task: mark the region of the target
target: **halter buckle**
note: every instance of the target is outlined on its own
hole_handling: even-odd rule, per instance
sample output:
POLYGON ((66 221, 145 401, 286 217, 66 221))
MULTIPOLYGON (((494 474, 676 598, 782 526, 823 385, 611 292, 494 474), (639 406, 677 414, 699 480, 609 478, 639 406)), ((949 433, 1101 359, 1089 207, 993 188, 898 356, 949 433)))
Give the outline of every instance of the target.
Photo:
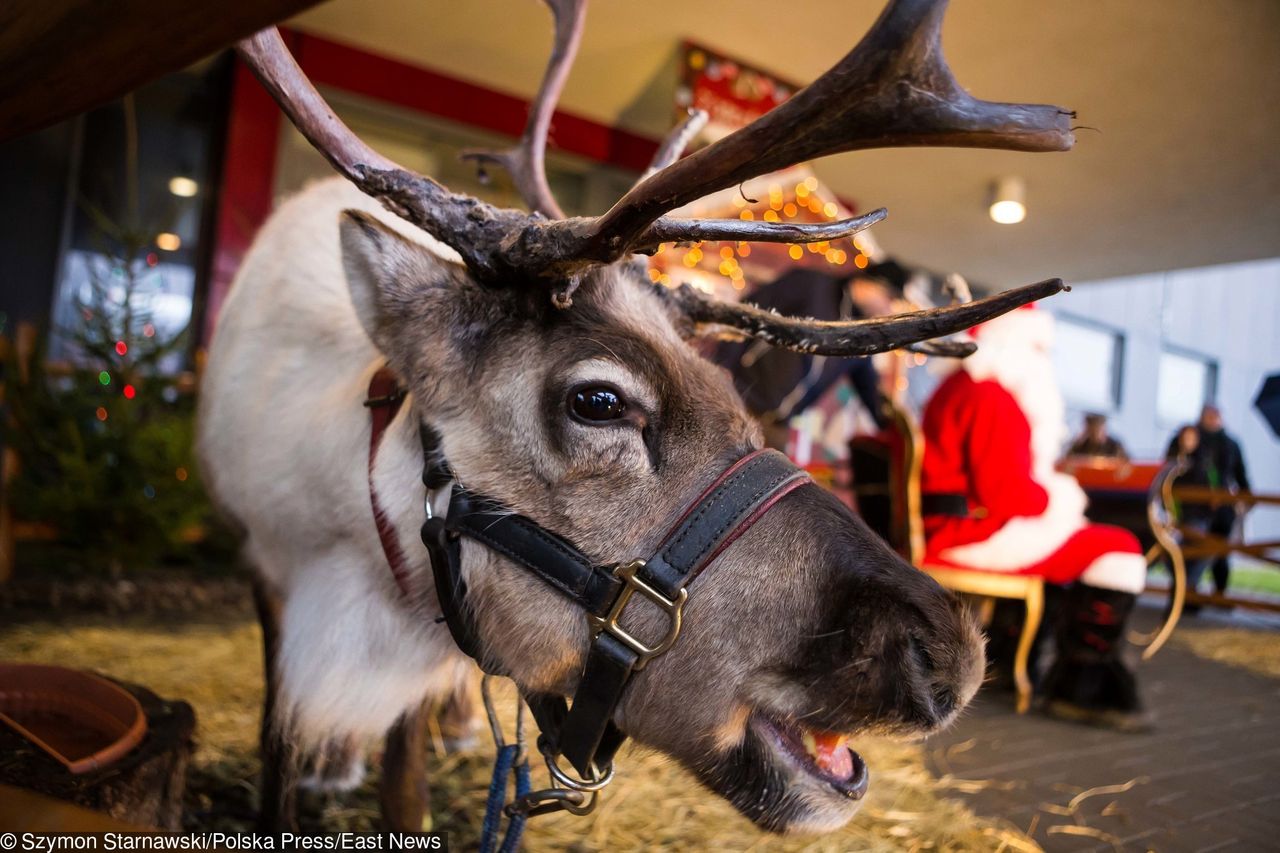
POLYGON ((682 625, 682 611, 687 598, 687 590, 682 588, 673 600, 638 577, 637 572, 646 565, 642 559, 616 567, 613 574, 626 584, 604 617, 587 614, 593 639, 603 632, 608 632, 639 656, 633 668, 640 671, 653 657, 661 655, 672 647, 679 635, 682 625), (650 646, 621 627, 619 621, 631 598, 636 592, 667 614, 669 622, 666 634, 656 645, 650 646))

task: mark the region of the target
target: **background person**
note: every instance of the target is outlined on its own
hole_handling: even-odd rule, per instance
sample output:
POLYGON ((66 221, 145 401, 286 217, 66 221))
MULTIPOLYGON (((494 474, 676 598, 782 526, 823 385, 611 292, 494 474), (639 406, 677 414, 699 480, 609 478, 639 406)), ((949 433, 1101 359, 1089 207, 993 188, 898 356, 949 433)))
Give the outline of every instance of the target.
MULTIPOLYGON (((1233 492, 1251 490, 1242 451, 1237 441, 1225 431, 1221 411, 1216 405, 1208 404, 1203 407, 1196 429, 1197 445, 1191 454, 1191 474, 1196 480, 1180 478, 1180 482, 1202 485, 1233 492)), ((1206 533, 1228 539, 1232 537, 1237 520, 1243 516, 1243 508, 1227 504, 1215 508, 1201 507, 1199 511, 1189 505, 1183 509, 1185 523, 1204 524, 1206 533)), ((1218 594, 1225 594, 1229 584, 1229 557, 1225 554, 1209 561, 1200 561, 1188 566, 1188 588, 1194 590, 1207 565, 1212 564, 1214 585, 1218 594)), ((1166 456, 1172 458, 1178 453, 1184 432, 1189 428, 1184 427, 1172 439, 1166 456)))
POLYGON ((1104 414, 1096 413, 1085 414, 1084 428, 1072 443, 1068 450, 1068 456, 1102 457, 1128 461, 1129 455, 1120 441, 1109 434, 1107 427, 1107 419, 1104 414))
MULTIPOLYGON (((1168 461, 1178 463, 1183 469, 1176 479, 1176 483, 1182 485, 1209 486, 1210 480, 1200 451, 1200 432, 1196 425, 1182 426, 1174 435, 1167 452, 1168 461)), ((1176 507, 1177 519, 1180 526, 1202 534, 1208 533, 1214 512, 1208 505, 1195 503, 1182 503, 1176 507)), ((1200 578, 1211 563, 1211 557, 1188 561, 1186 566, 1188 591, 1195 591, 1200 578)), ((1189 603, 1184 606, 1184 612, 1192 616, 1200 611, 1200 605, 1189 603)))

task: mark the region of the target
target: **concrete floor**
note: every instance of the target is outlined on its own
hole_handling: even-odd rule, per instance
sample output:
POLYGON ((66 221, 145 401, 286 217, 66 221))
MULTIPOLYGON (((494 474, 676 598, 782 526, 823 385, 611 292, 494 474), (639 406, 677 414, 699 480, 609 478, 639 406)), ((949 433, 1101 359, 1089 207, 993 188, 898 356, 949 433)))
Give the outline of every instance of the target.
MULTIPOLYGON (((1047 851, 1280 851, 1280 680, 1196 656, 1173 643, 1138 669, 1144 698, 1156 717, 1156 731, 1143 735, 1126 735, 1052 720, 1033 711, 1023 717, 1013 714, 1011 695, 982 695, 954 728, 931 739, 927 745, 932 771, 989 784, 964 796, 979 814, 1002 818, 1029 832, 1047 851)), ((1227 625, 1280 631, 1280 617, 1237 613, 1206 613, 1179 626, 1180 632, 1227 625)), ((1143 607, 1136 621, 1141 628, 1153 623, 1160 613, 1153 607, 1143 607)))

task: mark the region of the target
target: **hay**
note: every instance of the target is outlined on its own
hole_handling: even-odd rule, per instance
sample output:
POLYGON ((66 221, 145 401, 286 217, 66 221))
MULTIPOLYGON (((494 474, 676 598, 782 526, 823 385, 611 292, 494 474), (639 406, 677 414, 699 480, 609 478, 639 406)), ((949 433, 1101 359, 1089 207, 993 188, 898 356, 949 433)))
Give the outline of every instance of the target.
POLYGON ((1280 678, 1280 632, 1273 630, 1229 627, 1215 628, 1187 627, 1175 631, 1172 637, 1174 643, 1201 657, 1223 663, 1244 668, 1263 675, 1280 678))
MULTIPOLYGON (((932 777, 925 768, 921 746, 869 739, 858 744, 872 771, 872 789, 853 825, 828 836, 785 838, 763 834, 670 761, 653 753, 629 747, 618 758, 618 776, 591 817, 556 815, 531 820, 525 840, 528 850, 698 850, 841 851, 958 850, 1033 851, 1040 849, 1016 828, 980 818, 948 793, 985 787, 983 781, 932 777)), ((0 659, 36 661, 94 669, 146 685, 165 697, 185 699, 197 709, 199 743, 190 780, 186 823, 189 829, 250 829, 257 807, 256 741, 262 681, 258 629, 240 616, 177 623, 84 616, 68 623, 41 622, 7 627, 0 635, 0 659)), ((432 826, 450 832, 457 850, 475 845, 490 769, 491 747, 486 744, 476 752, 435 759, 431 762, 432 826)), ((358 791, 339 796, 309 795, 302 799, 301 823, 305 829, 329 831, 373 829, 378 819, 376 790, 371 779, 358 791)), ((504 686, 497 691, 508 731, 512 731, 513 691, 504 686)), ((546 782, 545 768, 535 768, 535 786, 546 782)))

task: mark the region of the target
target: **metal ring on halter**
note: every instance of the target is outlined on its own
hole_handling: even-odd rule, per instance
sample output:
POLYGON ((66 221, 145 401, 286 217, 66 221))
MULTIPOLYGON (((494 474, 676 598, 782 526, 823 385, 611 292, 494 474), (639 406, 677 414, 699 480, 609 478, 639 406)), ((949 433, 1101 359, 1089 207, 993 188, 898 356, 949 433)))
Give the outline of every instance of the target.
POLYGON ((587 793, 594 793, 600 791, 611 782, 614 774, 614 768, 612 763, 603 773, 592 763, 593 778, 585 780, 577 778, 567 773, 560 768, 556 760, 556 754, 547 747, 540 737, 539 748, 545 759, 548 770, 554 782, 572 791, 587 793))
POLYGON ((444 512, 437 513, 434 508, 434 503, 441 495, 452 496, 452 489, 447 485, 437 489, 426 489, 424 496, 424 511, 426 519, 430 520, 438 515, 443 516, 447 513, 447 504, 444 512))
MULTIPOLYGON (((505 739, 492 696, 490 688, 491 679, 496 677, 485 673, 481 681, 481 691, 483 703, 488 721, 496 746, 500 748, 506 745, 505 739)), ((523 764, 527 759, 527 743, 525 705, 523 696, 517 692, 517 704, 515 744, 519 748, 515 759, 515 765, 523 764)))

